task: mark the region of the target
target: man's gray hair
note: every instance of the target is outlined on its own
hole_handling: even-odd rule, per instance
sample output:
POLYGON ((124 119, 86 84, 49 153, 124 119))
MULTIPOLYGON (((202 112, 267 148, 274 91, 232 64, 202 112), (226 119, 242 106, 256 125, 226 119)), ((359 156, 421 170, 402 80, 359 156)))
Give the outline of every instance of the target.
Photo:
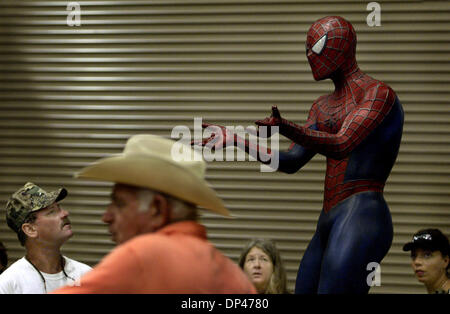
POLYGON ((154 196, 157 194, 164 196, 167 200, 171 209, 171 221, 193 220, 197 220, 197 210, 195 205, 181 200, 175 197, 159 192, 150 190, 146 188, 139 188, 137 191, 137 196, 139 204, 137 209, 142 212, 146 211, 150 205, 153 200, 154 196))

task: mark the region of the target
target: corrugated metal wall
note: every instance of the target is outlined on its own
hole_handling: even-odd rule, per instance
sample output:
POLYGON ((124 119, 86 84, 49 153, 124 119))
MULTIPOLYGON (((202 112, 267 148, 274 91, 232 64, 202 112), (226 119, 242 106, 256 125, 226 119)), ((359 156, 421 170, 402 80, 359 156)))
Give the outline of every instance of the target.
MULTIPOLYGON (((381 27, 369 27, 366 23, 368 1, 299 1, 249 0, 81 1, 81 26, 67 26, 67 1, 2 1, 0 5, 0 239, 8 246, 11 262, 23 255, 23 250, 4 222, 4 204, 9 195, 27 181, 33 181, 50 190, 64 184, 71 195, 62 203, 71 213, 75 235, 64 248, 65 255, 95 265, 113 246, 100 217, 108 201, 110 184, 75 180, 72 173, 98 158, 121 151, 127 138, 132 134, 151 133, 168 136, 176 125, 193 126, 194 117, 202 117, 203 121, 236 126, 249 126, 270 114, 271 105, 277 104, 285 118, 303 123, 314 99, 333 90, 331 82, 314 82, 305 55, 304 46, 307 29, 317 19, 327 15, 341 15, 352 22, 358 34, 357 58, 362 71, 393 86, 405 108, 404 134, 399 157, 384 191, 391 209, 395 232, 394 243, 382 266, 381 287, 372 288, 371 293, 423 293, 425 288, 416 282, 409 265, 409 257, 400 247, 421 227, 435 226, 450 234, 449 162, 450 111, 448 106, 450 73, 449 59, 450 7, 449 1, 377 1, 381 6, 381 27)), ((288 270, 289 284, 293 289, 298 265, 315 228, 323 197, 324 157, 317 156, 297 174, 261 173, 256 162, 213 162, 208 165, 208 179, 238 219, 230 220, 207 214, 201 218, 209 230, 210 239, 227 255, 236 260, 245 242, 252 236, 271 238, 277 241, 288 270)), ((283 139, 282 148, 289 144, 283 139)))

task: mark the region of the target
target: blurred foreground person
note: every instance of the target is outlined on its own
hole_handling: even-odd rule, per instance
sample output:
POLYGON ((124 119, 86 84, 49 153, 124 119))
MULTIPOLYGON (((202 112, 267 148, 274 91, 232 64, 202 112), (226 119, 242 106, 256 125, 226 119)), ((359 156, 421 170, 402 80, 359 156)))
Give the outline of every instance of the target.
POLYGON ((208 293, 247 294, 256 292, 254 287, 240 268, 216 249, 207 239, 205 227, 197 222, 197 205, 225 216, 229 216, 229 212, 204 179, 205 163, 199 158, 193 158, 195 153, 191 147, 153 135, 135 135, 129 139, 121 155, 100 160, 82 170, 78 177, 83 178, 115 182, 111 196, 111 202, 103 216, 103 221, 108 224, 113 240, 120 244, 95 267, 91 272, 81 279, 81 285, 59 289, 56 293, 172 293, 183 294, 208 293), (188 158, 179 158, 179 148, 188 154, 188 158))

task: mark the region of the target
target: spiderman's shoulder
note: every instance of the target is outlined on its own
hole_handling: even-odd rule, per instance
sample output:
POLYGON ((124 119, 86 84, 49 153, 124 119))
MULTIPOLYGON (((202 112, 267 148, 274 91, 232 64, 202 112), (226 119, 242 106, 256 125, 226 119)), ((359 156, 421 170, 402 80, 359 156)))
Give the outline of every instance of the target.
POLYGON ((388 103, 393 103, 396 97, 395 91, 386 83, 382 81, 373 78, 368 75, 364 85, 364 100, 369 101, 384 101, 388 103))

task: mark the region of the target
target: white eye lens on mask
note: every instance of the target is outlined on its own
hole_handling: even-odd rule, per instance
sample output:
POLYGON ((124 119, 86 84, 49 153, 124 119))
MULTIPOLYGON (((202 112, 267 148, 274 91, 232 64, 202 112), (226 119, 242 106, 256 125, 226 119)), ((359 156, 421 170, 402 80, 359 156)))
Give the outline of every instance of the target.
POLYGON ((327 40, 327 36, 326 34, 323 36, 313 45, 312 50, 312 51, 318 55, 322 52, 325 46, 327 40))

